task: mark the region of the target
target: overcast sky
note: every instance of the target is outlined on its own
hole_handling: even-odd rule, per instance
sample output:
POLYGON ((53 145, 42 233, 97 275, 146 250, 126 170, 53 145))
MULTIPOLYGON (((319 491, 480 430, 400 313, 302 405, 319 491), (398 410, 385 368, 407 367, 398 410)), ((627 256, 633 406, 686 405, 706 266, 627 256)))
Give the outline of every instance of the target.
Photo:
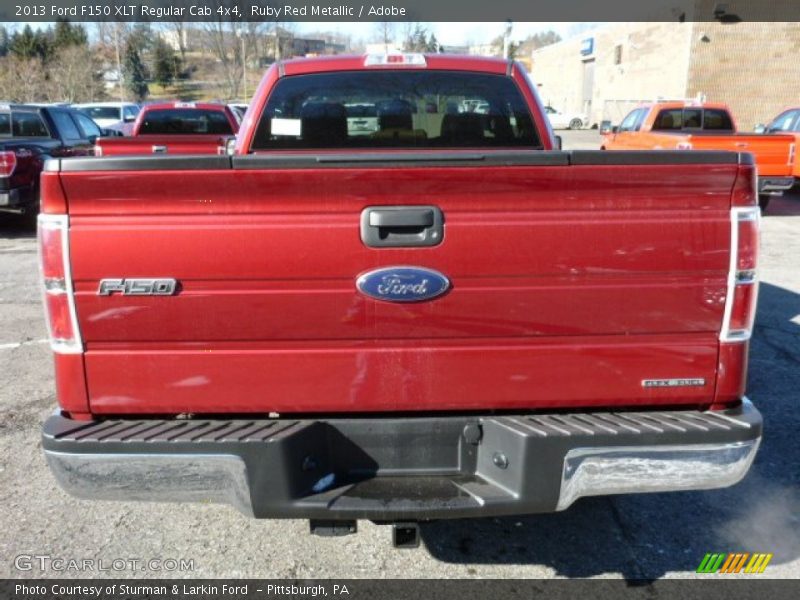
MULTIPOLYGON (((433 31, 439 43, 446 45, 462 45, 487 43, 503 33, 506 26, 506 22, 486 23, 462 22, 428 22, 421 25, 433 31)), ((301 35, 314 32, 340 32, 348 34, 352 39, 368 42, 378 37, 378 24, 370 22, 296 22, 292 24, 297 34, 301 35)), ((512 40, 521 40, 534 33, 553 29, 564 38, 575 36, 597 25, 596 23, 554 22, 513 22, 512 40)), ((398 41, 402 35, 404 23, 398 22, 394 24, 398 41)), ((53 23, 27 23, 36 28, 45 28, 53 23)), ((24 27, 25 23, 4 23, 8 27, 24 27)), ((91 35, 93 28, 91 23, 84 23, 91 35)))
MULTIPOLYGON (((486 23, 464 22, 438 22, 421 24, 433 31, 440 43, 447 45, 458 45, 487 43, 503 33, 506 26, 506 22, 486 23)), ((366 41, 376 36, 378 24, 365 22, 345 22, 341 23, 325 22, 297 22, 294 26, 299 34, 311 32, 330 31, 338 31, 349 34, 353 39, 362 39, 366 41)), ((549 22, 514 22, 511 39, 522 39, 535 32, 554 30, 564 38, 570 37, 591 28, 591 23, 549 22)), ((396 23, 395 28, 399 37, 403 30, 404 23, 396 23)))

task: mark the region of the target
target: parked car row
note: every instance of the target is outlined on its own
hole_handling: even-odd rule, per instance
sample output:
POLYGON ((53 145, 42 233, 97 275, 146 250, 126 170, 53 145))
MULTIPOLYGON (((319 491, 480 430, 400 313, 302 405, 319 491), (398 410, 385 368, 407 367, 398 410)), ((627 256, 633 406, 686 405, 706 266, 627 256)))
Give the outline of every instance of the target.
POLYGON ((230 106, 217 103, 174 102, 149 104, 142 107, 132 103, 107 102, 75 105, 62 104, 40 105, 0 104, 0 212, 21 214, 33 223, 39 207, 39 178, 46 159, 82 156, 157 154, 225 154, 227 143, 237 134, 240 118, 230 106))
POLYGON ((714 150, 753 153, 758 170, 758 182, 759 204, 763 211, 767 208, 770 198, 792 188, 800 175, 800 163, 795 155, 800 131, 800 109, 791 109, 781 114, 768 126, 762 126, 756 133, 744 133, 737 130, 735 119, 726 104, 690 102, 659 102, 643 104, 630 112, 617 127, 608 125, 601 128, 602 150, 714 150))
POLYGON ((141 107, 137 104, 125 102, 100 102, 96 103, 78 104, 73 106, 86 113, 97 123, 103 127, 119 131, 124 135, 131 135, 132 126, 140 111, 141 107))
POLYGON ((85 113, 67 105, 36 105, 0 104, 0 211, 21 214, 35 218, 39 202, 39 178, 45 159, 52 158, 93 155, 95 146, 101 138, 121 135, 116 131, 103 128, 85 113))

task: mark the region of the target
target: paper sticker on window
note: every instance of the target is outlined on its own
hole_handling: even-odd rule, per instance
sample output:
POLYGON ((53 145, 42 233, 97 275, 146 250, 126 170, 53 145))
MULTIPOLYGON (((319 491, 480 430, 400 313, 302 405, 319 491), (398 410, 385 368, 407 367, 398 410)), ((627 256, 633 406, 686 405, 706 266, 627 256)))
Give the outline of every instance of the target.
POLYGON ((301 119, 275 118, 271 118, 271 135, 296 136, 301 136, 301 119))

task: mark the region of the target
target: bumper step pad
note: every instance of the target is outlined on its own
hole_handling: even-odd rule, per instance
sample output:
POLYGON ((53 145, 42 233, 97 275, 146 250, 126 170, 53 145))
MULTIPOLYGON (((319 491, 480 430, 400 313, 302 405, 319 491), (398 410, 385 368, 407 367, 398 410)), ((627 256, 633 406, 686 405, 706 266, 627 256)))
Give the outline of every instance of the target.
POLYGON ((334 418, 325 420, 205 419, 76 421, 55 414, 44 425, 43 444, 49 464, 62 487, 76 496, 94 499, 225 502, 251 516, 326 519, 412 520, 545 512, 564 509, 579 497, 601 494, 715 488, 733 484, 745 475, 761 441, 761 415, 746 399, 739 407, 723 411, 641 411, 482 416, 334 418))

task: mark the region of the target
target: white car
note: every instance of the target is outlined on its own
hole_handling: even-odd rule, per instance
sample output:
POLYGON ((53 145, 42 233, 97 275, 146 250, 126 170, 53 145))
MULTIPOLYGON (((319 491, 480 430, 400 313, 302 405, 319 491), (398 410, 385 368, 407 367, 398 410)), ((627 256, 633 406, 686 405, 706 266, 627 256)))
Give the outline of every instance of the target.
POLYGON ((92 118, 100 127, 120 131, 125 135, 130 135, 133 124, 141 108, 137 104, 122 102, 98 102, 96 103, 87 103, 74 105, 75 108, 80 110, 92 118))
POLYGON ((376 104, 364 103, 354 103, 352 104, 345 104, 349 136, 362 135, 370 135, 380 130, 376 104))
POLYGON ((241 123, 246 112, 249 104, 243 103, 236 102, 238 103, 229 103, 228 106, 230 108, 238 122, 241 123))
POLYGON ((586 116, 578 113, 563 113, 550 106, 544 106, 545 111, 553 129, 579 129, 583 128, 587 121, 586 116))

